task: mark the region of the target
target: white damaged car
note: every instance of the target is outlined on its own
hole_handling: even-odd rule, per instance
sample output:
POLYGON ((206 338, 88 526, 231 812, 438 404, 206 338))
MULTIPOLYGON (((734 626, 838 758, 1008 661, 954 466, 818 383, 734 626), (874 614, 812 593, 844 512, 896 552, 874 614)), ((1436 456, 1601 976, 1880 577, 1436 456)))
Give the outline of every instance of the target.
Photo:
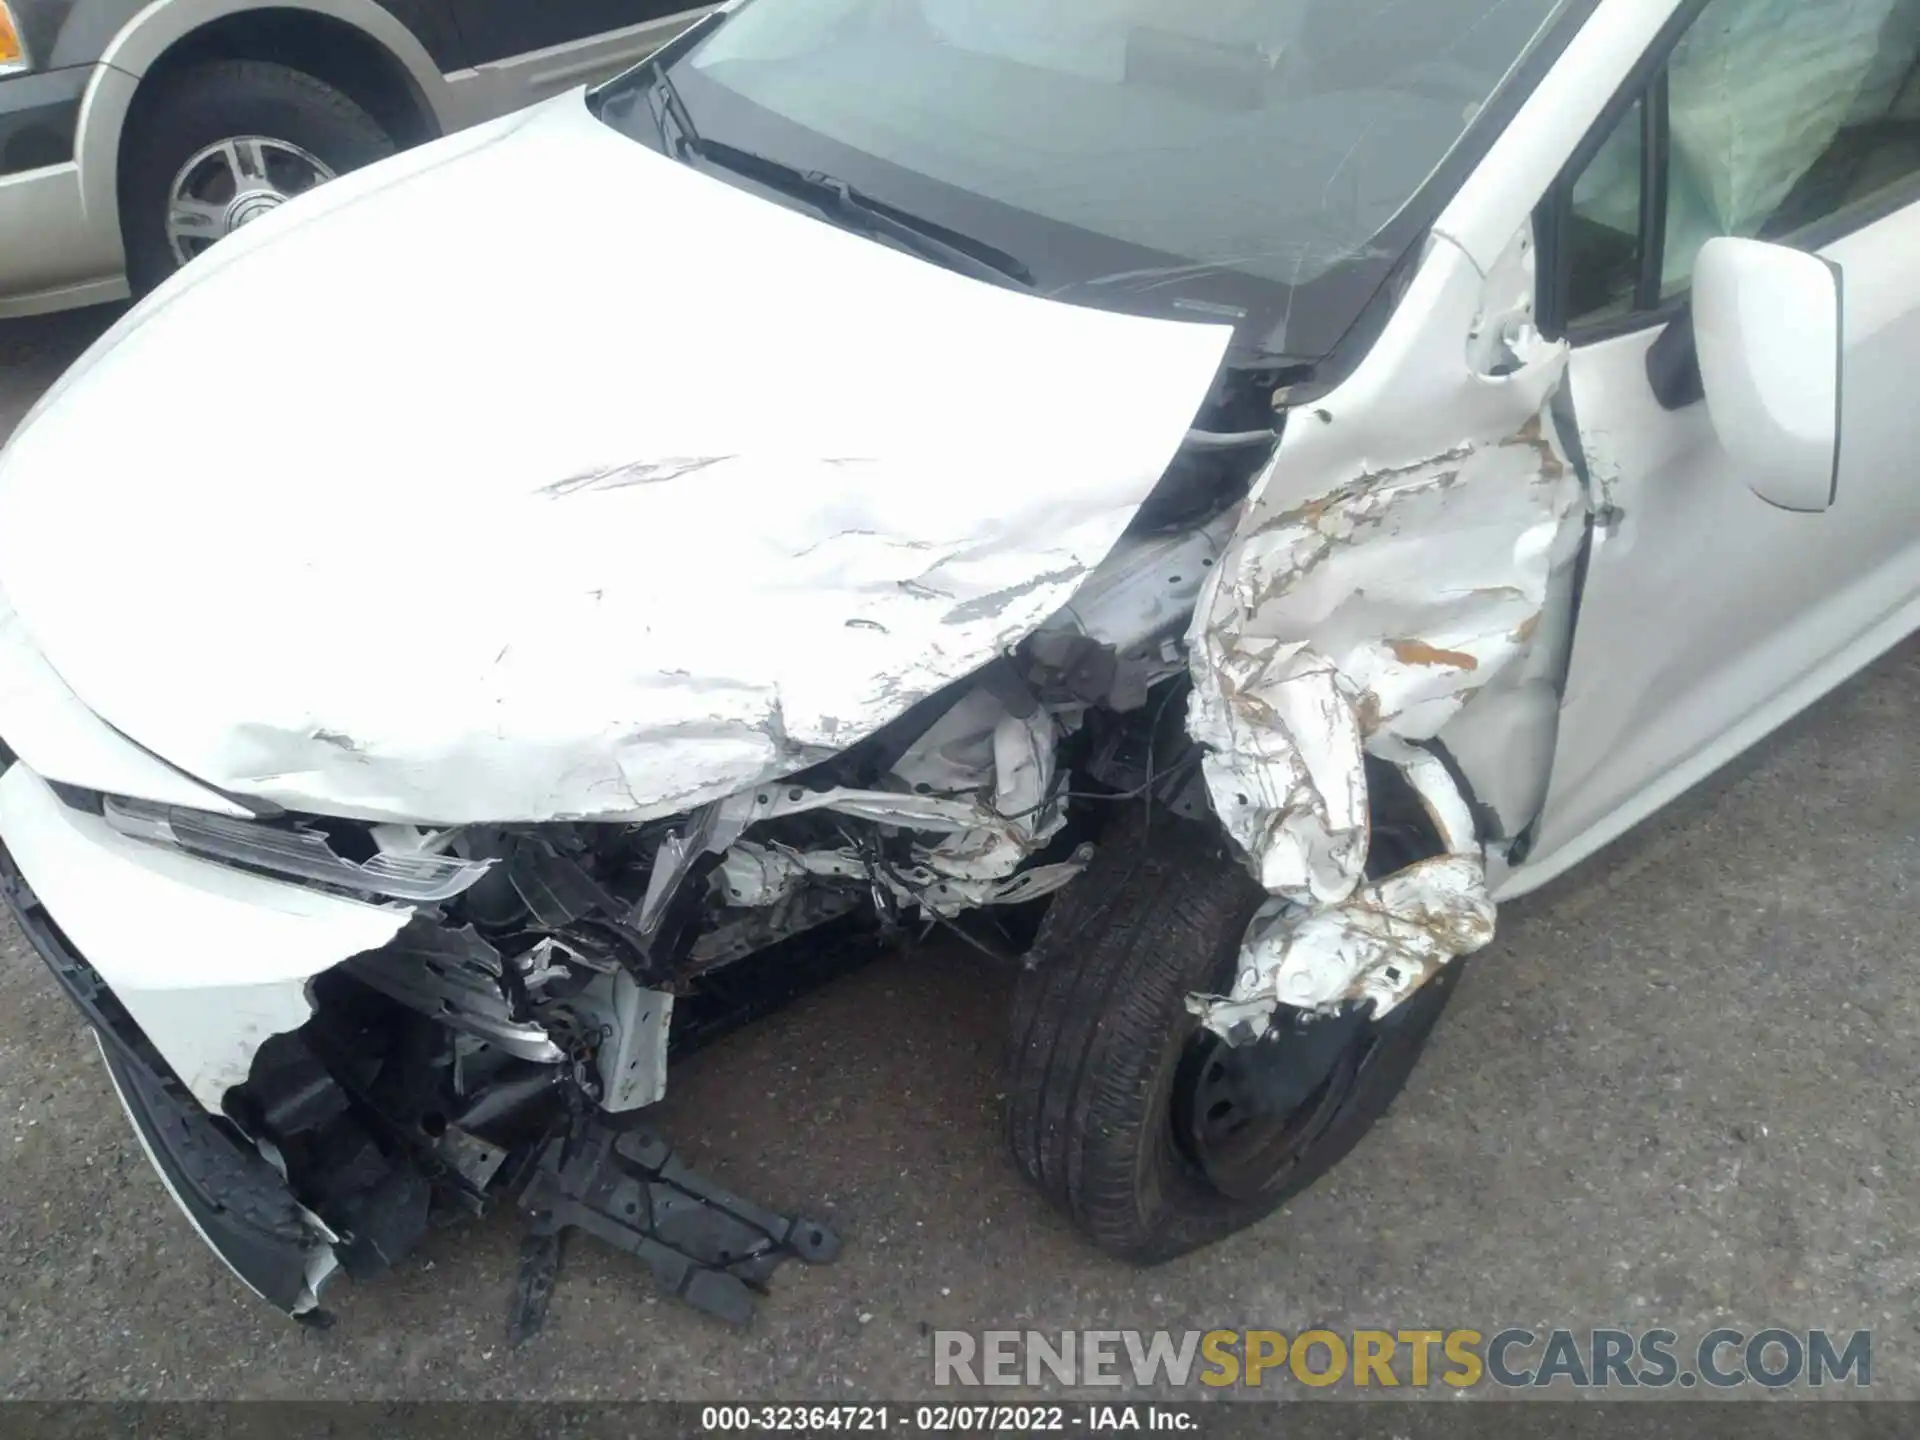
POLYGON ((747 0, 713 13, 640 70, 370 167, 282 206, 191 265, 107 333, 23 424, 0 459, 0 873, 23 928, 98 1034, 115 1086, 174 1197, 241 1279, 285 1311, 311 1315, 331 1274, 372 1275, 403 1257, 436 1209, 520 1203, 532 1229, 513 1324, 538 1326, 567 1228, 633 1251, 677 1294, 739 1320, 782 1258, 830 1259, 832 1231, 718 1191, 643 1127, 675 1049, 829 971, 878 937, 942 926, 1024 966, 1011 1024, 1008 1137, 1015 1162, 1102 1249, 1141 1262, 1177 1255, 1263 1217, 1345 1155, 1404 1083, 1467 955, 1493 935, 1496 906, 1580 861, 1920 624, 1920 412, 1908 391, 1920 353, 1920 0, 1059 0, 747 0))

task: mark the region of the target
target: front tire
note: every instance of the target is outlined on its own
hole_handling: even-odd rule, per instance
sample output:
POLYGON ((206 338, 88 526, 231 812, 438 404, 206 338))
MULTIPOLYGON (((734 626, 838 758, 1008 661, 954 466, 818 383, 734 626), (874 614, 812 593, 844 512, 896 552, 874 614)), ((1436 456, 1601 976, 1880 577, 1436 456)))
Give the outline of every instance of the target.
POLYGON ((1007 1134, 1015 1160, 1032 1181, 1098 1248, 1137 1263, 1156 1264, 1216 1241, 1263 1218, 1316 1181, 1349 1153, 1402 1089, 1458 977, 1456 960, 1381 1022, 1357 1013, 1308 1022, 1283 1010, 1267 1039, 1232 1051, 1202 1029, 1183 1003, 1189 993, 1225 991, 1249 923, 1267 898, 1209 825, 1164 819, 1149 829, 1138 819, 1116 825, 1088 871, 1054 901, 1015 993, 1007 1134), (1240 1114, 1231 1107, 1235 1065, 1246 1071, 1240 1114))
POLYGON ((222 60, 200 64, 160 82, 160 88, 137 101, 122 166, 121 207, 130 285, 142 295, 222 237, 308 188, 395 152, 395 142, 370 115, 346 95, 305 72, 267 62, 222 60))

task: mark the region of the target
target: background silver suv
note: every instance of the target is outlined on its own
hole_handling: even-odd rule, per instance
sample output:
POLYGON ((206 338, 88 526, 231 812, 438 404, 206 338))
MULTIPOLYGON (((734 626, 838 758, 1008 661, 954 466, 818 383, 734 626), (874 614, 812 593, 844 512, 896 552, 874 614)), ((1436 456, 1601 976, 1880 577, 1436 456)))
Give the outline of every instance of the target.
POLYGON ((700 13, 682 0, 156 0, 0 0, 0 319, 119 299, 150 288, 215 240, 311 185, 390 153, 618 70, 648 54, 700 13))

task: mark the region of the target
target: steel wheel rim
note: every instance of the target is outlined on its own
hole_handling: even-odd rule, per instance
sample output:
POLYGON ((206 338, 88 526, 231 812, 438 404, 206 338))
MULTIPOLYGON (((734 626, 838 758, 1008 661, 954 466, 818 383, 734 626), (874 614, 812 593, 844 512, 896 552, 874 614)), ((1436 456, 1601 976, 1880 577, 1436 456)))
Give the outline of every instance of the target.
POLYGON ((301 193, 336 177, 332 169, 306 150, 283 140, 251 135, 226 138, 205 147, 189 158, 176 174, 168 192, 165 232, 176 264, 183 265, 230 234, 301 193))
POLYGON ((1330 1027, 1317 1044, 1300 1044, 1307 1031, 1282 1021, 1261 1041, 1235 1047, 1202 1028, 1188 1039, 1176 1076, 1170 1112, 1176 1145, 1217 1191, 1234 1200, 1252 1199, 1281 1185, 1322 1135, 1350 1097, 1374 1042, 1370 1024, 1356 1015, 1312 1021, 1312 1025, 1330 1027))

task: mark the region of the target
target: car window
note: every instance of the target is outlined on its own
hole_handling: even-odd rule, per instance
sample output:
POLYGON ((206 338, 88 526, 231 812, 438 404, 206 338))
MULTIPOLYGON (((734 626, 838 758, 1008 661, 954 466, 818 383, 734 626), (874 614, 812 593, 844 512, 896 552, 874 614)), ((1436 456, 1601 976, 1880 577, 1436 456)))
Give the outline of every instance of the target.
POLYGON ((1569 263, 1568 315, 1589 323, 1630 313, 1634 307, 1641 264, 1639 239, 1645 99, 1636 100, 1622 122, 1613 129, 1573 184, 1565 244, 1569 263))
POLYGON ((1673 49, 1666 63, 1572 181, 1563 242, 1568 265, 1566 317, 1572 325, 1601 323, 1636 311, 1653 309, 1688 289, 1698 252, 1708 239, 1727 235, 1783 241, 1830 237, 1833 223, 1856 209, 1863 213, 1920 174, 1920 0, 1711 0, 1673 49), (1650 148, 1656 163, 1642 164, 1650 148))

